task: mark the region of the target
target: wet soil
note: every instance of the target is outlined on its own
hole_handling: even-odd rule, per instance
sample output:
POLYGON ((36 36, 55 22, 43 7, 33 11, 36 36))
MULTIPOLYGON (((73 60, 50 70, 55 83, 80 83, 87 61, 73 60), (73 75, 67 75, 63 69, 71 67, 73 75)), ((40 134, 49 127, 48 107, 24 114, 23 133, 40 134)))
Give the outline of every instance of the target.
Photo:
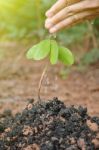
POLYGON ((38 102, 34 104, 33 100, 30 101, 26 107, 22 112, 17 114, 16 114, 14 118, 9 111, 8 116, 8 117, 3 116, 1 117, 0 128, 0 150, 98 150, 99 148, 99 117, 90 117, 87 112, 87 108, 85 108, 81 106, 77 107, 73 106, 68 107, 62 102, 56 98, 53 98, 55 99, 45 102, 38 102))

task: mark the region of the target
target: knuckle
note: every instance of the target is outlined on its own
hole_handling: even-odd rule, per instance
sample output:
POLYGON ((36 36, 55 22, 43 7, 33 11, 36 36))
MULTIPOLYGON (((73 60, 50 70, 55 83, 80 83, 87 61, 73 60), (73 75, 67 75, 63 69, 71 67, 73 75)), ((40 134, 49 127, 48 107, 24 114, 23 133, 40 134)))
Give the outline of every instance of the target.
POLYGON ((70 7, 67 7, 63 10, 67 13, 70 13, 71 11, 70 7))
POLYGON ((57 23, 57 22, 61 21, 61 19, 60 15, 57 15, 53 17, 52 20, 53 23, 57 23))
POLYGON ((66 23, 66 21, 61 22, 61 26, 60 24, 61 27, 65 27, 66 23))
POLYGON ((72 20, 74 22, 75 22, 79 19, 78 16, 79 15, 73 15, 72 20))
POLYGON ((72 16, 74 13, 74 11, 73 11, 71 6, 68 7, 67 6, 64 10, 64 13, 68 16, 72 16))

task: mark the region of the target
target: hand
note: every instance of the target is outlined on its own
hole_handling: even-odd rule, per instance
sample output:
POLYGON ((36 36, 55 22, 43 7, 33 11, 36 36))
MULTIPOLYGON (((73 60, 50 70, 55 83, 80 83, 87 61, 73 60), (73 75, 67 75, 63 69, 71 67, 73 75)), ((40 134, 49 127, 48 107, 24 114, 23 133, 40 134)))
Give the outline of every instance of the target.
POLYGON ((95 19, 93 18, 99 17, 99 0, 58 0, 46 13, 47 18, 45 22, 45 26, 49 31, 50 33, 54 33, 59 31, 60 30, 64 28, 68 28, 78 23, 80 23, 86 20, 95 19))

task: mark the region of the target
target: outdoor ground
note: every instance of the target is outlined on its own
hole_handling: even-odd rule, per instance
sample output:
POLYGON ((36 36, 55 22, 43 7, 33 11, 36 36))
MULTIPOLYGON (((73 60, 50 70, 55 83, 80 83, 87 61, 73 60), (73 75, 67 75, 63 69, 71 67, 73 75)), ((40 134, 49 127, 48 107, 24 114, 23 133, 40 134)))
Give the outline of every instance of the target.
MULTIPOLYGON (((40 79, 41 74, 47 61, 46 60, 42 62, 34 62, 26 60, 24 56, 24 48, 20 46, 22 45, 17 46, 17 49, 20 49, 16 52, 16 56, 14 50, 16 46, 16 44, 11 44, 11 46, 8 42, 6 45, 0 44, 0 50, 4 50, 5 54, 4 54, 6 59, 1 59, 0 62, 0 113, 1 113, 5 110, 11 109, 13 113, 15 113, 23 110, 25 107, 29 98, 37 99, 38 84, 40 79), (8 51, 12 52, 8 55, 7 53, 8 51)), ((53 97, 57 97, 65 102, 66 105, 79 105, 86 106, 90 115, 95 115, 99 116, 99 61, 98 63, 93 65, 89 67, 84 71, 81 71, 77 70, 75 66, 72 69, 72 70, 69 75, 67 75, 66 79, 62 79, 60 73, 63 68, 63 64, 59 64, 56 66, 49 66, 47 74, 47 77, 46 77, 41 90, 41 98, 45 100, 52 99, 53 97)))

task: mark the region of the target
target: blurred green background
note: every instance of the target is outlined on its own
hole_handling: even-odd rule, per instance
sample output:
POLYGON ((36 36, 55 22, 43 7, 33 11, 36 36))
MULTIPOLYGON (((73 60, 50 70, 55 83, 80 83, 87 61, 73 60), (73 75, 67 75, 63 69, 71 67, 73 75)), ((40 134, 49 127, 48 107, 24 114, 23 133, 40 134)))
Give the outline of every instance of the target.
MULTIPOLYGON (((50 35, 44 27, 45 15, 46 10, 57 0, 49 0, 51 1, 43 0, 0 0, 0 42, 6 43, 7 42, 20 42, 24 43, 28 45, 31 45, 42 39, 47 38, 45 37, 50 35)), ((57 34, 57 39, 61 42, 66 46, 70 47, 73 50, 80 54, 84 49, 84 52, 89 51, 89 50, 92 51, 90 56, 91 60, 89 60, 89 52, 88 53, 88 58, 87 56, 89 63, 93 58, 96 53, 96 56, 99 55, 99 51, 97 50, 99 46, 98 44, 99 42, 99 19, 96 19, 96 20, 84 23, 67 30, 64 30, 57 34), (93 52, 93 49, 95 49, 95 52, 93 52)), ((0 53, 1 58, 3 54, 0 53)))

